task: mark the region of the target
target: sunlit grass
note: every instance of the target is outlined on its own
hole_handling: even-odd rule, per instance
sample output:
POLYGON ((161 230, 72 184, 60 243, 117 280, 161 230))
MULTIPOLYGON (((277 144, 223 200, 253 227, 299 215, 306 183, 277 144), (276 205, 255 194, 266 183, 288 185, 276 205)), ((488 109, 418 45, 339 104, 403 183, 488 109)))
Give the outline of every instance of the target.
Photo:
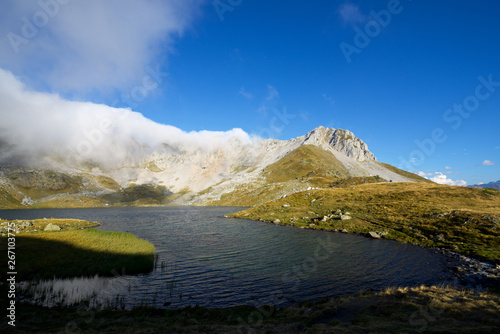
MULTIPOLYGON (((154 246, 146 240, 139 239, 130 233, 101 231, 93 228, 81 230, 71 229, 67 224, 73 220, 37 220, 36 224, 46 224, 50 221, 62 227, 62 231, 26 233, 19 233, 16 237, 16 269, 18 273, 18 279, 25 280, 57 277, 58 278, 99 275, 106 276, 124 272, 128 274, 148 271, 152 269, 154 264, 154 246)), ((96 223, 74 220, 77 226, 87 223, 91 226, 96 223)), ((6 244, 5 236, 2 241, 3 249, 6 244)), ((2 266, 7 264, 2 260, 2 266)))
POLYGON ((235 217, 273 221, 279 219, 281 223, 294 226, 328 230, 347 230, 348 232, 365 234, 371 231, 387 231, 385 238, 431 247, 439 247, 448 248, 465 254, 487 259, 500 260, 500 192, 492 189, 456 187, 425 183, 392 183, 363 184, 341 188, 329 188, 301 192, 230 215, 235 217), (349 212, 353 219, 349 220, 342 220, 328 217, 323 221, 324 216, 329 216, 338 209, 349 212))

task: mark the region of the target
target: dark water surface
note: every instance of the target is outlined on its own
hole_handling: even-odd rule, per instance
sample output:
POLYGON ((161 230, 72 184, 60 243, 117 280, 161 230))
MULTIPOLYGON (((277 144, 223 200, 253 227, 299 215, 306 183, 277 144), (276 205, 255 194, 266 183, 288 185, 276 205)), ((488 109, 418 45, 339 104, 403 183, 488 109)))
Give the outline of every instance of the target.
MULTIPOLYGON (((454 280, 453 275, 446 267, 446 258, 442 255, 420 247, 384 240, 373 240, 359 236, 279 226, 248 220, 224 218, 222 215, 242 210, 234 207, 163 207, 157 208, 44 209, 36 210, 0 210, 0 217, 10 219, 59 218, 74 218, 96 221, 105 224, 99 229, 129 232, 154 244, 159 257, 157 268, 150 273, 137 276, 124 275, 111 278, 64 280, 49 283, 55 290, 62 289, 67 299, 88 297, 93 294, 103 303, 112 299, 129 307, 143 303, 160 307, 181 307, 189 305, 199 305, 209 307, 227 307, 244 304, 258 305, 269 304, 279 305, 296 301, 316 299, 355 293, 361 290, 373 289, 377 290, 392 286, 447 283, 454 280)), ((116 273, 122 273, 118 267, 116 273)))

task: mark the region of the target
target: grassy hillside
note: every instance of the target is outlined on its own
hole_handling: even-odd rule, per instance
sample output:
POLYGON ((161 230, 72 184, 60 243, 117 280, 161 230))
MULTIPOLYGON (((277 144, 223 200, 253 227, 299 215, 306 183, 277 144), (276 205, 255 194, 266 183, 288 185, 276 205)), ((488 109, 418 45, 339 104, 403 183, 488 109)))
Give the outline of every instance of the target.
POLYGON ((331 153, 318 147, 311 145, 304 145, 291 152, 281 159, 265 168, 262 173, 263 179, 259 182, 255 182, 251 184, 243 185, 231 192, 221 196, 220 200, 208 202, 207 205, 238 206, 249 206, 261 204, 279 197, 310 187, 328 187, 333 183, 345 178, 349 175, 347 170, 341 162, 331 153))
POLYGON ((37 199, 48 196, 64 193, 70 193, 78 191, 83 185, 81 177, 75 177, 49 170, 40 169, 42 170, 20 170, 8 173, 8 177, 17 189, 27 196, 33 199, 37 199))
POLYGON ((349 173, 343 164, 331 153, 318 147, 310 145, 303 145, 288 154, 278 161, 268 166, 264 169, 263 174, 266 178, 268 182, 274 183, 279 182, 285 182, 294 180, 305 181, 309 182, 313 186, 323 187, 336 180, 348 177, 349 173))
POLYGON ((17 191, 12 187, 8 185, 4 184, 0 184, 0 209, 3 208, 7 209, 10 208, 15 208, 19 206, 24 197, 24 196, 17 191))
POLYGON ((230 215, 238 218, 261 219, 272 222, 278 219, 281 224, 318 229, 333 230, 344 230, 352 233, 387 232, 386 238, 431 247, 437 246, 454 250, 461 253, 500 262, 500 190, 456 187, 425 183, 378 183, 344 187, 305 191, 230 215), (347 211, 353 219, 341 220, 336 210, 341 210, 344 215, 347 211))
POLYGON ((413 173, 405 171, 386 163, 378 162, 379 164, 393 172, 400 175, 405 177, 415 182, 435 183, 425 178, 413 173))

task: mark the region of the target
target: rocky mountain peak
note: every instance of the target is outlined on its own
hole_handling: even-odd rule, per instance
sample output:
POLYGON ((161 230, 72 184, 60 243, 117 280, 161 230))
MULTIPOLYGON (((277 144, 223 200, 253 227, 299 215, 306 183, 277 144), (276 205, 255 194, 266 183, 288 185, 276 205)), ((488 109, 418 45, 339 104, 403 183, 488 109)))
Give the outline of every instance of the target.
POLYGON ((322 126, 319 126, 308 133, 304 138, 304 144, 319 146, 326 148, 330 148, 358 161, 376 160, 374 154, 368 150, 368 146, 360 139, 354 135, 351 131, 340 129, 330 128, 326 128, 322 126))

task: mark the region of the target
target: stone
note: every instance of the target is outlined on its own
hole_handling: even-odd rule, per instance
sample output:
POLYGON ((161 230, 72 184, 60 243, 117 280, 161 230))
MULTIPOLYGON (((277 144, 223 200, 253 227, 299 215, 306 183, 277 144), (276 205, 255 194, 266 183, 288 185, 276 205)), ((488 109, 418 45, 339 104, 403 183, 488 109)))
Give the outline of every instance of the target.
POLYGON ((388 233, 387 231, 378 231, 380 232, 376 232, 381 236, 385 236, 389 234, 388 233))
POLYGON ((349 232, 345 229, 341 230, 341 233, 347 233, 349 232))
POLYGON ((49 223, 44 229, 44 231, 58 231, 63 229, 59 226, 55 224, 49 223))
POLYGON ((283 204, 282 207, 287 208, 291 207, 290 206, 289 204, 283 204))
POLYGON ((272 222, 275 224, 280 224, 281 223, 280 219, 276 219, 272 222))
POLYGON ((340 218, 342 220, 348 220, 352 219, 352 217, 348 215, 341 215, 340 218))
POLYGON ((380 239, 381 237, 377 232, 371 231, 373 232, 369 232, 369 234, 372 238, 376 239, 380 239))
POLYGON ((440 234, 434 237, 435 242, 436 241, 440 241, 441 242, 445 241, 445 238, 443 234, 440 234))

